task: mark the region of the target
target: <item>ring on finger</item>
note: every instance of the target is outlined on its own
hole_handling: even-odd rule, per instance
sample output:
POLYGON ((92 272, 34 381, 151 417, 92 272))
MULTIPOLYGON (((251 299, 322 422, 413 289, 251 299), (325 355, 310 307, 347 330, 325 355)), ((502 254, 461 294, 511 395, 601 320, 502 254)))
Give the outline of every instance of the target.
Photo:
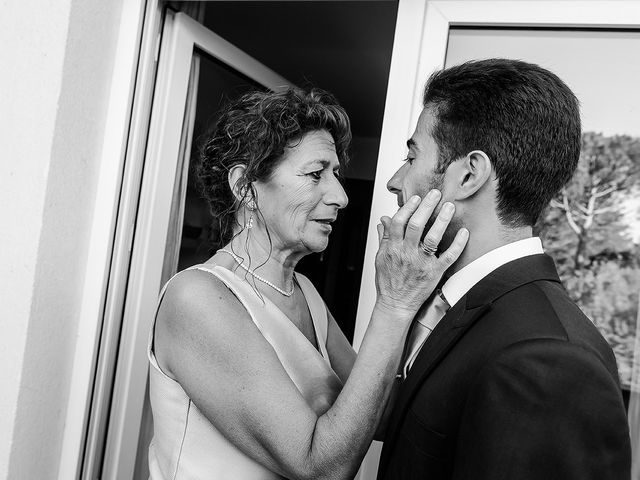
POLYGON ((425 254, 429 255, 433 255, 435 254, 437 250, 437 246, 436 246, 422 242, 420 242, 419 246, 425 254))

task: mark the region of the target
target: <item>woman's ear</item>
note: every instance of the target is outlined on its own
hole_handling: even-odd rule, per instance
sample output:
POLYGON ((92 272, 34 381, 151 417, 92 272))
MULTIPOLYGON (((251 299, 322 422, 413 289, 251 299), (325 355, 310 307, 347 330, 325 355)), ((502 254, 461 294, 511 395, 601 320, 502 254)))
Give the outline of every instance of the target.
POLYGON ((467 154, 463 160, 458 191, 457 199, 462 199, 470 197, 480 190, 491 178, 492 172, 492 165, 488 156, 482 150, 475 150, 467 154))
POLYGON ((231 168, 228 173, 228 180, 229 186, 236 200, 240 203, 245 199, 245 192, 242 187, 242 183, 241 181, 244 176, 246 169, 245 165, 236 165, 231 168))

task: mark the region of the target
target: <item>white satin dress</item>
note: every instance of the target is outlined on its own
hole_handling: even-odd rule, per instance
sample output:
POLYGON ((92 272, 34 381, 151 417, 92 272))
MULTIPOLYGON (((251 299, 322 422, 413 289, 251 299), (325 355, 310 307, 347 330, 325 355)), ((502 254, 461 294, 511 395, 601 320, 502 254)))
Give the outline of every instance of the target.
MULTIPOLYGON (((243 453, 209 422, 193 403, 179 384, 164 373, 159 367, 154 354, 153 345, 155 321, 149 336, 148 355, 150 366, 150 382, 149 391, 154 423, 154 433, 149 449, 150 480, 192 480, 217 479, 269 480, 282 478, 243 453)), ((334 402, 342 387, 342 383, 331 367, 326 347, 328 320, 325 304, 311 282, 304 276, 296 273, 296 279, 307 301, 316 335, 319 352, 281 310, 265 296, 263 302, 245 280, 224 267, 199 265, 189 268, 205 271, 219 278, 235 295, 243 305, 260 331, 273 348, 286 371, 311 408, 319 415, 323 414, 334 402)), ((159 295, 161 300, 170 280, 159 295)))

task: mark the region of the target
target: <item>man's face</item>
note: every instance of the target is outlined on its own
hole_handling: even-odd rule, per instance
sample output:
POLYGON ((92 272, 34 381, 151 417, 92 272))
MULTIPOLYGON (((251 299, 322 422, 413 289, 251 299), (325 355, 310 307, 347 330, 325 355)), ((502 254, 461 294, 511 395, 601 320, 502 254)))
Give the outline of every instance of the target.
POLYGON ((444 174, 435 173, 438 161, 438 150, 437 145, 431 134, 434 118, 429 109, 424 109, 419 118, 414 133, 407 142, 408 154, 402 165, 387 183, 387 189, 397 196, 398 205, 402 206, 410 197, 416 194, 423 198, 432 188, 442 189, 444 174))
MULTIPOLYGON (((439 189, 442 193, 442 198, 434 214, 428 223, 427 228, 431 226, 443 203, 447 201, 453 202, 453 192, 454 186, 452 181, 447 182, 447 171, 437 174, 438 154, 437 144, 431 135, 432 127, 435 120, 430 108, 426 108, 422 111, 413 134, 407 142, 408 154, 402 165, 387 183, 387 189, 397 196, 398 205, 402 206, 412 195, 419 195, 422 199, 433 188, 439 189)), ((455 232, 461 226, 454 216, 444 240, 449 237, 451 231, 455 232)), ((450 241, 443 241, 442 246, 446 248, 450 241)))

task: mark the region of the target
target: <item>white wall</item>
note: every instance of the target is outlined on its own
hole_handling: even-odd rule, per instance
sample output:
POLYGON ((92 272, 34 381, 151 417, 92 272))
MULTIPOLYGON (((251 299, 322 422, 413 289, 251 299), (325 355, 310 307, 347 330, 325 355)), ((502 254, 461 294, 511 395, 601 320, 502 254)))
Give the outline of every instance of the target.
POLYGON ((0 238, 0 263, 3 267, 0 277, 0 296, 3 311, 0 320, 1 341, 0 358, 3 392, 0 396, 0 459, 0 478, 6 478, 9 466, 23 361, 35 279, 36 261, 42 225, 50 153, 52 148, 58 99, 60 95, 65 46, 69 16, 70 2, 60 1, 55 8, 31 7, 14 2, 3 6, 3 14, 0 18, 3 47, 0 51, 0 64, 11 68, 0 68, 0 132, 2 155, 0 162, 0 214, 5 227, 0 238))
POLYGON ((0 478, 37 479, 55 478, 58 468, 78 323, 92 216, 113 61, 122 1, 72 0, 25 2, 14 0, 2 3, 0 68, 0 216, 3 220, 3 233, 0 237, 0 300, 3 306, 0 321, 0 382, 3 392, 0 399, 0 478))

